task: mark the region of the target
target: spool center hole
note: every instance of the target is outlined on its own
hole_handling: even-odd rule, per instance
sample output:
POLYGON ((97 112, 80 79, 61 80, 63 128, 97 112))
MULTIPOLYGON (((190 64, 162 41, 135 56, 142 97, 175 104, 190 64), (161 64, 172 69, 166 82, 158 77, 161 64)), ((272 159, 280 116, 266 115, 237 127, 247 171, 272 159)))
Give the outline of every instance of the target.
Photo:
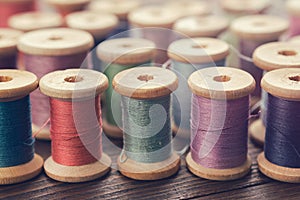
POLYGON ((288 78, 292 81, 299 82, 300 80, 300 75, 296 75, 298 76, 292 76, 288 78))
POLYGON ((192 45, 192 48, 199 49, 204 49, 208 47, 208 45, 202 44, 196 44, 192 45))
POLYGON ((79 82, 83 80, 83 78, 79 76, 71 76, 64 79, 66 82, 74 83, 79 82))
POLYGON ((214 81, 221 82, 227 82, 231 80, 231 78, 230 77, 225 75, 220 75, 222 76, 217 76, 213 78, 214 81))
POLYGON ((147 82, 154 79, 155 78, 151 75, 140 75, 138 78, 138 80, 147 82))
POLYGON ((122 44, 121 47, 124 48, 130 48, 131 46, 131 44, 122 44))
POLYGON ((63 38, 60 36, 52 36, 48 38, 49 40, 54 41, 62 40, 63 38))
POLYGON ((257 21, 258 22, 254 22, 253 25, 254 26, 261 27, 266 25, 266 23, 265 22, 261 22, 257 21))
POLYGON ((279 55, 288 56, 293 56, 297 55, 297 52, 292 50, 283 50, 278 52, 279 55))
POLYGON ((150 12, 152 13, 151 14, 154 16, 161 16, 162 14, 160 10, 154 10, 150 12))
POLYGON ((7 82, 12 80, 14 78, 7 76, 0 76, 0 82, 7 82))

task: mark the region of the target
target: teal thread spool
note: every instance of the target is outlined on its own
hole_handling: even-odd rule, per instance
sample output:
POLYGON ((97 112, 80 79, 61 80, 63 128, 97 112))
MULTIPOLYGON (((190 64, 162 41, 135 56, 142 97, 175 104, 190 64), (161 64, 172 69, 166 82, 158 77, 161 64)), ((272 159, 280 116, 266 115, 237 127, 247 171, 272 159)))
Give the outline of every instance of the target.
POLYGON ((169 47, 168 52, 169 57, 172 59, 172 70, 177 74, 179 81, 179 86, 177 90, 173 93, 172 112, 172 128, 174 132, 178 134, 178 136, 182 138, 189 139, 190 133, 190 124, 191 102, 191 98, 192 94, 189 89, 187 82, 188 77, 195 71, 209 67, 221 66, 225 66, 225 60, 229 53, 229 45, 226 43, 220 40, 212 38, 194 38, 190 39, 184 39, 173 42, 169 47))
POLYGON ((109 87, 105 93, 105 110, 104 114, 103 127, 104 131, 108 136, 121 139, 122 137, 122 131, 120 127, 122 126, 121 117, 121 107, 120 105, 121 97, 113 91, 112 85, 112 81, 115 75, 121 71, 143 65, 150 64, 155 54, 155 44, 148 40, 143 39, 127 38, 122 38, 118 39, 114 39, 105 41, 100 44, 97 48, 97 54, 99 58, 103 63, 104 70, 104 74, 108 77, 109 83, 109 87))
POLYGON ((30 105, 29 98, 29 94, 36 89, 38 85, 38 81, 36 76, 30 72, 14 70, 0 70, 0 120, 1 118, 0 127, 0 185, 5 184, 10 184, 22 182, 30 179, 38 175, 41 171, 43 164, 43 159, 38 155, 34 153, 34 139, 32 138, 30 105))
POLYGON ((123 118, 124 144, 123 151, 118 160, 118 166, 121 173, 130 178, 140 180, 155 180, 169 177, 178 171, 180 163, 180 157, 173 151, 172 144, 172 136, 170 122, 170 107, 171 93, 178 87, 178 80, 175 74, 169 70, 156 67, 139 67, 123 71, 117 74, 113 80, 113 87, 122 97, 122 108, 123 118))

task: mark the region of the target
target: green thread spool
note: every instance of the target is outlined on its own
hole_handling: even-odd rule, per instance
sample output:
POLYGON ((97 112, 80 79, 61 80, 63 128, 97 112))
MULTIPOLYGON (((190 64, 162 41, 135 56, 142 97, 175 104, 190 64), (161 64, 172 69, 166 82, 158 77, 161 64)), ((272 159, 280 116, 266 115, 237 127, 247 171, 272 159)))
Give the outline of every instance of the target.
POLYGON ((118 166, 121 173, 130 178, 140 180, 155 180, 169 177, 178 171, 180 163, 180 157, 172 150, 172 136, 170 124, 170 109, 171 93, 178 88, 178 80, 176 74, 169 70, 157 67, 139 67, 127 70, 117 74, 113 80, 113 87, 122 97, 124 141, 124 149, 118 160, 118 166))
POLYGON ((117 94, 113 91, 112 85, 112 81, 116 74, 122 71, 139 66, 144 65, 150 64, 154 56, 155 52, 155 44, 150 41, 145 39, 127 38, 119 38, 105 41, 101 43, 97 48, 97 54, 99 58, 104 64, 102 65, 104 68, 103 70, 109 81, 109 86, 105 94, 105 108, 103 124, 103 128, 105 133, 110 137, 122 139, 122 131, 120 127, 122 126, 121 117, 121 108, 120 104, 121 100, 121 96, 117 94))

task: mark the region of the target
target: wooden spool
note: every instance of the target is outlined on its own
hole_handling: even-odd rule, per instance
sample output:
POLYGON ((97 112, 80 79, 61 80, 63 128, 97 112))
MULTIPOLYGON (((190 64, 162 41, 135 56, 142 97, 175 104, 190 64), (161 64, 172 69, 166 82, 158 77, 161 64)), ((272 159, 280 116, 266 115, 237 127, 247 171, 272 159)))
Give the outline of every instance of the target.
MULTIPOLYGON (((292 101, 300 101, 300 84, 299 80, 300 74, 300 69, 287 68, 289 69, 280 69, 269 72, 263 77, 262 82, 262 88, 267 92, 276 97, 292 101), (298 80, 295 80, 295 77, 298 78, 298 80)), ((285 182, 296 183, 300 183, 300 168, 293 168, 283 167, 272 163, 266 159, 264 152, 258 156, 258 163, 260 171, 267 176, 273 179, 285 182)), ((295 113, 298 111, 294 111, 295 113)))
MULTIPOLYGON (((94 43, 93 37, 88 33, 84 31, 65 28, 54 28, 50 29, 46 29, 29 32, 23 35, 20 39, 18 43, 18 47, 19 51, 25 54, 40 56, 58 56, 75 55, 80 53, 87 52, 93 47, 94 43)), ((44 140, 50 140, 50 136, 48 128, 43 128, 41 131, 39 126, 33 125, 33 132, 40 131, 36 138, 44 140)), ((67 66, 70 67, 80 67, 81 63, 76 66, 67 66)), ((42 67, 41 65, 36 67, 42 67)))
MULTIPOLYGON (((17 44, 19 37, 24 33, 22 32, 17 30, 6 28, 0 28, 0 57, 4 57, 17 54, 17 44)), ((8 66, 6 67, 10 67, 12 66, 8 66)))
POLYGON ((263 12, 272 5, 270 0, 221 0, 220 3, 221 6, 224 11, 231 14, 237 15, 241 15, 258 14, 263 12))
MULTIPOLYGON (((172 72, 166 69, 155 67, 139 67, 123 71, 116 75, 113 81, 113 86, 116 91, 121 95, 136 99, 149 99, 166 96, 171 94, 176 89, 178 85, 178 81, 176 75, 172 72)), ((121 162, 119 157, 118 160, 118 166, 120 171, 123 175, 133 179, 140 180, 156 180, 165 178, 170 176, 174 174, 179 170, 180 164, 180 157, 174 152, 171 157, 164 161, 155 163, 144 163, 138 162, 129 158, 125 162, 121 162)))
MULTIPOLYGON (((112 64, 116 64, 126 66, 137 66, 147 62, 151 62, 156 52, 154 43, 150 41, 145 39, 129 38, 122 38, 116 39, 108 40, 100 44, 97 49, 97 54, 100 60, 101 60, 109 65, 112 64)), ((103 121, 103 127, 104 131, 109 137, 121 139, 123 136, 122 131, 119 127, 113 126, 106 122, 105 118, 103 121)), ((105 68, 108 66, 104 66, 105 68)))
POLYGON ((226 19, 221 17, 215 16, 189 16, 191 17, 187 17, 177 20, 173 26, 173 30, 188 37, 216 37, 226 30, 227 29, 229 25, 229 21, 226 19))
POLYGON ((63 20, 61 16, 59 14, 46 12, 25 12, 27 13, 22 13, 14 15, 10 17, 8 23, 10 27, 15 29, 18 30, 26 32, 47 28, 52 28, 61 27, 63 24, 63 20))
MULTIPOLYGON (((221 68, 217 67, 209 68, 203 69, 193 73, 189 78, 188 83, 190 88, 194 94, 202 97, 217 100, 224 100, 222 101, 238 99, 246 96, 253 92, 255 88, 255 81, 253 77, 248 73, 238 69, 226 67, 221 68)), ((186 158, 187 166, 190 171, 197 176, 208 179, 214 180, 225 181, 232 180, 240 178, 244 176, 250 171, 251 167, 251 159, 249 156, 243 165, 235 168, 229 169, 217 169, 207 168, 196 163, 192 158, 190 152, 186 158)))
MULTIPOLYGON (((271 71, 276 69, 287 68, 300 68, 300 47, 297 43, 279 42, 272 42, 274 43, 269 43, 261 46, 256 49, 253 54, 253 60, 256 66, 262 69, 266 72, 271 71)), ((264 142, 265 134, 265 127, 261 119, 258 119, 251 124, 249 128, 249 132, 252 140, 259 145, 263 146, 264 142)))
POLYGON ((83 10, 91 1, 92 0, 71 0, 73 1, 65 0, 45 0, 45 2, 51 6, 53 6, 59 12, 64 16, 72 12, 79 11, 83 10))
MULTIPOLYGON (((50 73, 41 78, 40 83, 40 89, 42 93, 52 98, 60 99, 64 101, 74 101, 72 100, 80 101, 80 99, 94 98, 104 92, 108 86, 108 81, 105 75, 99 72, 91 70, 85 69, 71 69, 65 70, 57 71, 50 73), (70 82, 69 79, 75 79, 75 82, 70 82)), ((111 164, 111 158, 106 154, 102 152, 102 156, 100 160, 93 163, 81 166, 65 166, 57 163, 51 157, 46 160, 44 166, 45 171, 48 176, 56 180, 64 182, 83 182, 93 180, 103 176, 109 172, 111 164)))
MULTIPOLYGON (((38 81, 37 77, 33 74, 29 72, 16 70, 0 70, 0 77, 1 81, 0 88, 0 101, 5 102, 14 101, 22 98, 28 95, 38 87, 38 81)), ((39 155, 35 154, 33 159, 27 163, 16 166, 7 167, 3 168, 0 168, 0 184, 10 184, 19 183, 33 178, 39 174, 42 170, 43 164, 43 159, 39 155)))
POLYGON ((72 13, 66 16, 66 22, 67 26, 71 28, 83 30, 89 32, 94 37, 95 41, 100 41, 102 40, 117 27, 118 23, 118 19, 115 15, 111 14, 102 13, 98 13, 90 11, 82 11, 78 12, 72 13))

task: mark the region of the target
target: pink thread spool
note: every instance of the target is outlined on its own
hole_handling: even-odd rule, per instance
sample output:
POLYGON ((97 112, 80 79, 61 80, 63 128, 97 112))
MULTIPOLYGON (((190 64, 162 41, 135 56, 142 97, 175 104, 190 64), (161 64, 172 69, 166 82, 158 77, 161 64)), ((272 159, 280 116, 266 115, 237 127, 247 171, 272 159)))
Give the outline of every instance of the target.
MULTIPOLYGON (((235 19, 231 25, 231 31, 236 34, 239 39, 240 50, 241 54, 251 58, 255 49, 259 46, 263 44, 271 42, 278 41, 280 36, 288 29, 289 24, 287 20, 275 16, 265 15, 250 15, 235 19)), ((261 93, 260 81, 264 72, 259 68, 258 68, 251 62, 240 59, 240 68, 248 72, 255 78, 256 82, 256 88, 253 94, 254 102, 256 102, 260 99, 261 93)))
MULTIPOLYGON (((25 69, 36 74, 39 78, 48 73, 57 70, 80 67, 90 49, 94 44, 92 36, 88 33, 80 30, 69 29, 65 28, 56 28, 52 29, 46 29, 29 32, 23 35, 20 39, 18 45, 18 49, 23 55, 23 60, 25 69)), ((31 100, 32 98, 33 133, 37 132, 46 122, 49 118, 49 111, 48 98, 37 91, 32 94, 31 100)), ((37 136, 37 138, 49 140, 49 127, 43 128, 37 136)))
POLYGON ((138 30, 140 37, 153 41, 155 43, 158 50, 156 55, 155 62, 161 64, 165 63, 168 59, 167 53, 167 49, 169 45, 173 40, 173 33, 171 30, 175 21, 181 16, 173 10, 167 9, 167 7, 155 6, 148 6, 137 9, 133 11, 129 14, 129 21, 131 25, 136 28, 140 28, 138 30))
POLYGON ((286 9, 289 15, 290 23, 289 37, 294 37, 292 36, 300 35, 300 1, 296 0, 287 0, 286 3, 286 9))
POLYGON ((194 174, 200 177, 213 180, 219 180, 224 181, 237 179, 243 177, 250 171, 251 165, 251 159, 247 154, 247 133, 249 117, 249 94, 255 89, 255 81, 252 76, 248 73, 238 69, 225 67, 221 68, 214 67, 200 70, 195 72, 189 77, 188 84, 193 93, 193 104, 191 118, 191 151, 187 156, 186 160, 189 170, 194 174))
POLYGON ((78 11, 84 10, 84 8, 92 1, 90 0, 71 0, 73 1, 67 0, 45 0, 47 4, 53 7, 63 16, 65 16, 70 13, 78 11))
MULTIPOLYGON (((266 72, 272 71, 277 69, 286 68, 300 68, 300 48, 299 44, 290 42, 272 42, 274 43, 269 43, 261 46, 256 49, 253 54, 253 60, 255 65, 266 72)), ((257 120, 252 123, 249 128, 249 132, 252 140, 259 145, 263 146, 264 142, 265 134, 265 125, 268 120, 266 117, 266 112, 267 108, 266 104, 267 100, 267 93, 263 91, 262 92, 261 115, 260 119, 257 120)))
POLYGON ((173 27, 173 30, 177 32, 185 35, 189 37, 212 37, 216 38, 217 37, 227 29, 229 25, 229 21, 226 19, 222 17, 214 16, 191 16, 189 17, 185 17, 176 21, 173 27))
POLYGON ((0 27, 7 27, 8 25, 8 21, 9 17, 15 14, 23 12, 32 11, 33 11, 35 7, 34 0, 0 0, 0 27))
POLYGON ((3 69, 17 68, 17 56, 18 58, 17 43, 19 38, 23 33, 23 32, 12 29, 6 28, 0 28, 0 68, 3 69))

